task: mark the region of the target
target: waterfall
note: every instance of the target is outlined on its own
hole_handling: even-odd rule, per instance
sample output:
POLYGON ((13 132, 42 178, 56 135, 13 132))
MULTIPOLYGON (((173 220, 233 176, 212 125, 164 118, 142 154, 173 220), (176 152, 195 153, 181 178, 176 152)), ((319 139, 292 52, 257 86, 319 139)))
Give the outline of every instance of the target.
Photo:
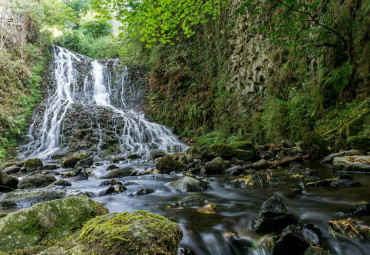
POLYGON ((63 47, 53 46, 52 52, 53 60, 53 80, 49 86, 48 94, 42 105, 44 109, 42 114, 36 115, 27 135, 29 143, 20 147, 20 158, 26 158, 35 157, 47 159, 55 154, 63 152, 74 152, 84 150, 92 150, 99 154, 103 149, 113 148, 126 155, 135 153, 144 156, 149 156, 153 151, 160 150, 167 152, 181 152, 187 148, 167 127, 147 120, 143 112, 134 108, 138 96, 128 75, 128 68, 119 68, 119 60, 108 60, 98 61, 69 51, 63 47))

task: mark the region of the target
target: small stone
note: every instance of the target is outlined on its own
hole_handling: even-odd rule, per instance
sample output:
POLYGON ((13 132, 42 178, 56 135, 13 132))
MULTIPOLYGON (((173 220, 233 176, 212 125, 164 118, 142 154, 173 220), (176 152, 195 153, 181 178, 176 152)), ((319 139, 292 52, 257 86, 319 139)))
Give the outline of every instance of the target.
POLYGON ((150 194, 155 192, 154 189, 146 188, 148 189, 144 188, 136 192, 136 195, 145 195, 150 194))
POLYGON ((205 165, 205 171, 207 175, 213 175, 222 174, 223 171, 227 169, 227 163, 220 157, 218 157, 207 163, 205 165))
POLYGON ((183 192, 199 192, 207 189, 208 187, 208 183, 202 180, 199 180, 192 177, 186 176, 185 176, 171 183, 171 187, 181 190, 183 192))
POLYGON ((61 180, 54 182, 53 185, 58 186, 72 186, 72 184, 66 180, 62 179, 61 180))

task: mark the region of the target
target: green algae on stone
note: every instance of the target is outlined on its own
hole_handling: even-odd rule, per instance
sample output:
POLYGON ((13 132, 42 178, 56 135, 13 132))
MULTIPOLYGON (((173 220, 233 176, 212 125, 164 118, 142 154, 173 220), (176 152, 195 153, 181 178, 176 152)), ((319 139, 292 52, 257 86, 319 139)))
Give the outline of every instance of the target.
POLYGON ((81 153, 82 154, 78 154, 67 158, 63 160, 62 165, 63 168, 73 168, 79 160, 87 158, 87 156, 85 154, 81 153))
POLYGON ((165 157, 160 158, 156 165, 156 167, 160 172, 161 173, 168 174, 173 171, 178 172, 182 170, 184 170, 188 167, 186 165, 182 163, 177 161, 172 157, 168 155, 163 156, 165 157))
POLYGON ((142 254, 162 254, 173 255, 177 254, 178 245, 181 240, 183 235, 179 226, 175 223, 161 216, 151 213, 143 211, 134 211, 136 212, 115 213, 104 215, 91 220, 85 224, 81 231, 78 241, 85 245, 85 250, 86 254, 123 254, 127 255, 142 254))
POLYGON ((75 231, 82 227, 83 223, 96 216, 108 213, 108 210, 98 203, 85 196, 77 196, 64 199, 40 203, 34 206, 9 214, 5 217, 0 219, 0 251, 8 252, 20 249, 36 246, 41 243, 51 239, 61 239, 71 235, 75 231))
POLYGON ((40 158, 35 158, 33 159, 29 159, 24 162, 24 166, 27 170, 28 171, 33 171, 39 169, 43 167, 43 163, 40 158))

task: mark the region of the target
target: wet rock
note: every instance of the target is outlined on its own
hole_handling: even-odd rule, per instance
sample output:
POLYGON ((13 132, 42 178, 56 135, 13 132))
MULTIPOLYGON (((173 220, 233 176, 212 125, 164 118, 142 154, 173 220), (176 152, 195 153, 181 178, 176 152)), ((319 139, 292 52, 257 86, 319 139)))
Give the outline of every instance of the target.
POLYGON ((345 173, 338 173, 334 175, 333 178, 339 177, 337 178, 342 179, 352 180, 354 179, 353 176, 350 175, 345 173))
POLYGON ((355 205, 349 209, 343 212, 339 212, 335 214, 342 217, 357 217, 370 216, 370 203, 364 202, 365 203, 360 203, 355 205))
POLYGON ((359 182, 347 180, 345 179, 339 179, 341 180, 336 180, 331 182, 330 185, 332 187, 358 187, 362 185, 359 182))
POLYGON ((116 188, 114 186, 110 186, 107 190, 105 190, 103 195, 107 195, 111 194, 116 193, 116 188))
POLYGON ((162 151, 156 151, 158 152, 154 152, 152 155, 152 159, 155 159, 163 157, 167 154, 166 153, 162 151))
POLYGON ((37 158, 33 158, 35 159, 29 159, 24 162, 24 166, 27 172, 29 173, 43 168, 43 164, 41 160, 37 158))
POLYGON ((204 197, 197 194, 195 195, 190 195, 180 198, 177 203, 177 206, 184 207, 196 206, 200 206, 204 204, 205 202, 205 201, 204 197))
POLYGON ((326 187, 330 186, 330 185, 332 182, 340 180, 337 176, 336 178, 330 178, 322 180, 312 182, 308 182, 306 185, 306 186, 311 187, 326 187))
POLYGON ((13 174, 17 173, 21 171, 21 167, 20 167, 16 165, 12 165, 12 166, 7 167, 2 170, 3 173, 9 174, 13 174))
POLYGON ((285 228, 277 240, 272 250, 272 254, 277 255, 295 255, 304 254, 307 248, 311 246, 316 247, 321 247, 321 234, 320 230, 312 225, 290 225, 285 228))
POLYGON ((171 183, 171 187, 181 190, 183 192, 199 192, 207 189, 208 187, 208 183, 202 180, 196 179, 192 177, 186 176, 185 176, 171 183))
POLYGON ((115 156, 117 157, 113 157, 111 160, 112 163, 117 163, 125 160, 127 159, 123 156, 115 156))
POLYGON ((128 156, 127 159, 132 160, 138 159, 142 157, 136 154, 132 154, 128 156))
POLYGON ((9 175, 3 172, 0 172, 0 192, 5 191, 9 191, 17 189, 19 182, 17 178, 9 175))
POLYGON ((207 163, 205 165, 205 173, 208 175, 215 175, 222 174, 223 171, 227 169, 227 163, 220 157, 218 157, 207 163))
POLYGON ((107 171, 114 170, 114 169, 118 169, 119 167, 115 165, 112 164, 107 167, 107 171))
POLYGON ((326 164, 333 163, 334 158, 336 157, 351 156, 360 155, 363 153, 359 150, 350 150, 348 151, 342 151, 335 153, 329 155, 324 158, 320 161, 321 164, 328 163, 326 164))
POLYGON ((349 237, 349 238, 357 240, 364 239, 369 239, 370 237, 370 226, 365 225, 360 223, 357 219, 349 218, 348 219, 329 221, 327 222, 329 227, 330 233, 334 235, 334 237, 341 236, 349 237))
POLYGON ((208 205, 204 205, 201 209, 196 210, 200 213, 207 214, 215 214, 217 213, 216 209, 216 205, 214 204, 206 204, 208 205))
POLYGON ((138 183, 134 182, 124 182, 125 187, 126 186, 129 186, 138 185, 138 183))
POLYGON ((34 206, 11 213, 5 217, 0 219, 0 251, 7 252, 13 251, 17 249, 22 249, 34 246, 51 239, 58 240, 69 236, 86 222, 96 216, 104 214, 109 211, 98 203, 85 196, 79 196, 59 200, 41 203, 34 206))
POLYGON ((28 191, 15 191, 7 193, 1 196, 0 197, 0 208, 9 207, 27 207, 31 206, 40 202, 48 201, 63 198, 65 198, 67 195, 66 191, 43 190, 32 190, 28 191))
POLYGON ((88 178, 88 174, 86 170, 81 167, 78 167, 73 173, 73 175, 72 180, 74 181, 78 181, 87 180, 88 178))
POLYGON ((284 148, 291 148, 295 146, 295 145, 291 140, 287 139, 281 141, 281 146, 284 148))
POLYGON ((280 233, 283 229, 289 225, 297 223, 296 219, 293 215, 289 213, 282 202, 278 196, 273 196, 265 201, 262 206, 257 216, 254 220, 253 227, 257 233, 280 233))
POLYGON ((77 162, 83 159, 87 158, 87 156, 86 155, 81 153, 82 154, 78 154, 71 157, 69 157, 63 160, 62 165, 63 168, 74 168, 77 162))
POLYGON ((112 170, 107 174, 102 177, 102 179, 106 179, 119 178, 129 176, 137 176, 142 175, 139 171, 129 167, 125 167, 127 168, 120 168, 112 170))
POLYGON ((66 187, 68 186, 72 186, 72 184, 66 180, 62 179, 60 180, 59 180, 53 183, 52 185, 57 186, 62 186, 66 187))
POLYGON ((56 165, 52 164, 48 164, 43 166, 45 167, 42 169, 49 170, 55 170, 59 167, 56 165))
POLYGON ((244 161, 250 161, 254 159, 256 155, 256 150, 254 146, 251 142, 247 141, 243 141, 245 142, 238 142, 228 145, 220 143, 214 144, 209 147, 210 151, 212 152, 218 157, 228 160, 234 157, 244 161))
POLYGON ((262 159, 258 161, 254 163, 253 163, 252 167, 255 169, 259 170, 260 169, 267 169, 271 164, 270 162, 264 159, 262 159))
POLYGON ((305 251, 304 255, 332 255, 332 254, 329 250, 323 249, 319 247, 310 247, 305 251))
POLYGON ((302 147, 305 152, 313 159, 318 159, 323 157, 327 155, 329 151, 328 150, 328 145, 326 141, 317 133, 313 131, 312 131, 305 133, 302 140, 302 147))
POLYGON ((18 186, 20 189, 24 189, 35 188, 45 187, 51 184, 56 181, 56 178, 54 176, 50 175, 38 174, 34 174, 36 175, 28 176, 24 177, 21 181, 18 186))
POLYGON ((145 195, 150 194, 155 192, 155 190, 150 188, 143 188, 136 192, 136 195, 145 195))
POLYGON ((344 157, 335 157, 333 161, 333 165, 334 169, 344 170, 349 171, 363 171, 367 172, 370 171, 370 156, 346 156, 344 157))
POLYGON ((244 170, 242 166, 235 166, 230 168, 229 168, 224 171, 223 173, 224 175, 228 175, 237 176, 243 173, 244 171, 244 170))
POLYGON ((271 165, 270 168, 275 168, 281 166, 287 166, 291 164, 289 163, 296 162, 301 162, 299 163, 303 162, 303 157, 301 156, 294 156, 292 157, 288 157, 284 158, 281 160, 274 162, 275 163, 271 165))
POLYGON ((76 163, 75 167, 80 166, 84 168, 88 168, 92 166, 93 164, 93 158, 87 158, 80 160, 76 163))
POLYGON ((173 171, 175 172, 179 172, 186 169, 187 167, 186 165, 182 163, 175 160, 175 159, 168 155, 164 156, 165 157, 160 158, 156 165, 156 167, 159 171, 160 173, 164 174, 168 174, 173 171))

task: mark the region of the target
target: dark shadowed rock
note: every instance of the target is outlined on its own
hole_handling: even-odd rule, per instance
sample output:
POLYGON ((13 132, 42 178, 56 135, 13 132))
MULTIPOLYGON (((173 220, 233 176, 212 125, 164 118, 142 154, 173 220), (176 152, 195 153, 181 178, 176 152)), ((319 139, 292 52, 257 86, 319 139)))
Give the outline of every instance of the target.
POLYGON ((80 166, 84 168, 88 168, 92 166, 93 164, 93 158, 86 158, 81 160, 80 160, 76 163, 75 167, 78 166, 80 166))
POLYGON ((136 192, 136 195, 145 195, 150 194, 155 192, 155 190, 150 188, 143 188, 136 192))
POLYGON ((267 169, 271 164, 270 162, 264 159, 262 159, 254 163, 252 164, 254 165, 252 165, 254 169, 260 170, 261 169, 267 169))
POLYGON ((253 226, 256 232, 263 233, 280 233, 286 226, 297 223, 296 219, 293 215, 289 213, 282 202, 279 197, 273 196, 267 200, 263 203, 262 207, 254 221, 253 226))
POLYGON ((205 190, 208 188, 208 183, 202 180, 199 180, 192 177, 185 176, 171 183, 171 187, 181 190, 183 192, 197 192, 205 190))
POLYGON ((59 167, 57 165, 51 164, 47 164, 49 165, 44 165, 44 169, 47 170, 55 170, 59 167))
POLYGON ((114 170, 114 169, 118 169, 119 167, 113 164, 112 164, 107 167, 107 171, 114 170))
POLYGON ((339 179, 341 180, 337 180, 330 183, 330 186, 333 187, 358 187, 362 185, 358 182, 345 179, 339 179))
POLYGON ((16 165, 12 165, 12 166, 7 167, 3 170, 1 171, 4 173, 9 174, 13 174, 17 173, 21 171, 21 167, 20 167, 16 165))
POLYGON ((12 190, 17 189, 18 185, 19 182, 17 178, 9 175, 3 172, 0 172, 0 191, 8 191, 12 190))
POLYGON ((19 184, 19 186, 18 186, 20 189, 35 188, 45 187, 51 184, 56 181, 56 178, 54 176, 50 175, 38 174, 34 174, 36 175, 28 176, 24 177, 19 184))
POLYGON ((59 180, 53 183, 53 185, 58 186, 66 186, 64 187, 68 186, 72 186, 72 185, 69 181, 62 179, 60 180, 59 180))
POLYGON ((223 174, 226 175, 230 175, 237 176, 243 173, 244 171, 242 166, 236 166, 229 168, 224 171, 223 174))

